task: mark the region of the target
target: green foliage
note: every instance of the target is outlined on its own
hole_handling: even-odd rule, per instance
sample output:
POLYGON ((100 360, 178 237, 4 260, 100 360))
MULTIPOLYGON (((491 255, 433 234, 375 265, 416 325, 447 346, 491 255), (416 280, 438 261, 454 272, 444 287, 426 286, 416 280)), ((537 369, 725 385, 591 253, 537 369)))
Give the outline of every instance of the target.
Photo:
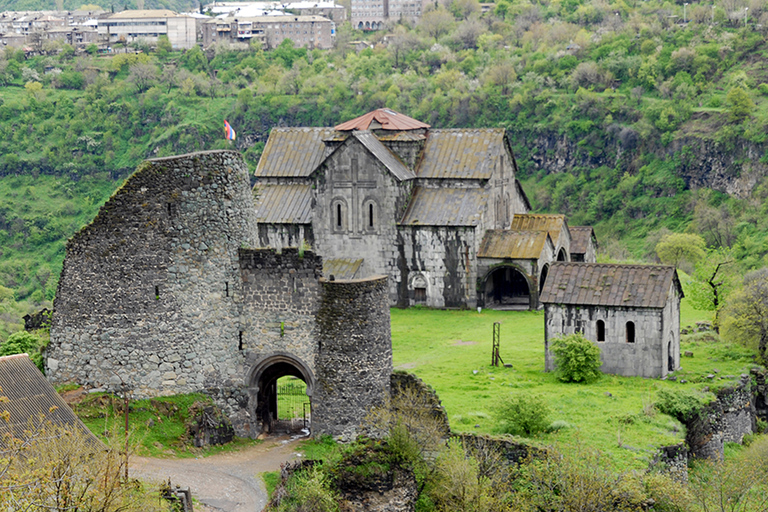
POLYGON ((672 233, 661 238, 655 249, 658 256, 662 263, 679 267, 680 263, 687 262, 694 265, 705 256, 705 240, 700 236, 695 234, 681 233, 672 233))
POLYGON ((726 101, 730 115, 731 121, 740 121, 751 115, 755 108, 755 104, 754 103, 745 89, 739 86, 737 86, 730 89, 726 96, 726 101))
POLYGON ((655 405, 658 410, 675 418, 684 423, 694 418, 705 405, 711 401, 714 397, 711 393, 707 394, 697 391, 680 389, 676 390, 659 390, 655 405))
POLYGON ((508 395, 502 398, 494 413, 499 423, 499 429, 504 433, 529 436, 537 434, 547 429, 550 410, 548 403, 542 396, 538 395, 518 392, 518 393, 508 395))
POLYGON ((42 358, 42 353, 48 341, 35 334, 24 331, 19 331, 9 336, 6 341, 0 344, 0 356, 27 353, 32 361, 39 368, 41 372, 44 372, 44 362, 42 358))
POLYGON ((276 510, 280 512, 334 512, 339 510, 337 493, 331 487, 330 479, 326 473, 317 467, 309 470, 296 473, 286 482, 286 497, 281 500, 276 510))
POLYGON ((586 338, 580 333, 573 334, 553 339, 550 344, 550 349, 555 358, 556 372, 559 379, 564 382, 577 382, 590 383, 599 379, 601 375, 600 368, 601 364, 599 347, 586 338))

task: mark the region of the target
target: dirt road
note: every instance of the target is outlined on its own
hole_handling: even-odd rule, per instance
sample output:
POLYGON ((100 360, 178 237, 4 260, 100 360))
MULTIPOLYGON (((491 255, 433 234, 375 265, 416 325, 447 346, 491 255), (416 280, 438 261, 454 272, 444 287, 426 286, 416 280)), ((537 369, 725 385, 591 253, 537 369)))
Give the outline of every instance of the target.
POLYGON ((190 487, 194 498, 212 511, 237 512, 260 512, 266 504, 267 497, 263 482, 258 474, 267 471, 279 470, 282 463, 297 458, 298 439, 284 436, 267 439, 264 443, 233 453, 227 453, 199 459, 162 459, 135 457, 131 460, 131 475, 147 480, 166 481, 170 477, 174 486, 190 487))

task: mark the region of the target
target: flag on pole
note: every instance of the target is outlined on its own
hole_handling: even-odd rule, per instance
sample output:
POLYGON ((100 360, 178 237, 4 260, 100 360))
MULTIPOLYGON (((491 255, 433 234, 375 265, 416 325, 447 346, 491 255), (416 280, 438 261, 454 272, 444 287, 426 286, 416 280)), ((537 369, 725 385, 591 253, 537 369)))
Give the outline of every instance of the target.
POLYGON ((229 123, 225 120, 224 123, 225 133, 225 137, 229 140, 235 140, 236 138, 236 134, 234 130, 229 123))

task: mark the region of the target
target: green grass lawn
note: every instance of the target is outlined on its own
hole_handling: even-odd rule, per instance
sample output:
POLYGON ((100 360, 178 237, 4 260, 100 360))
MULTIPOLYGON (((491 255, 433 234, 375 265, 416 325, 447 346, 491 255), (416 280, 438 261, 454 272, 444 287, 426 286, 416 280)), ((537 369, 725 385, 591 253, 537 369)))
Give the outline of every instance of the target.
MULTIPOLYGON (((560 383, 553 374, 544 372, 544 311, 510 312, 484 310, 479 314, 475 311, 454 311, 419 309, 391 309, 394 368, 412 372, 436 389, 447 411, 452 429, 461 432, 494 433, 496 422, 492 413, 500 397, 512 393, 533 393, 546 397, 552 411, 550 421, 563 420, 572 426, 556 433, 542 434, 535 441, 545 444, 559 444, 566 450, 585 444, 609 454, 619 469, 644 468, 656 447, 683 441, 684 429, 678 421, 655 411, 652 406, 658 390, 665 388, 697 388, 720 385, 730 382, 725 376, 732 375, 736 378, 752 366, 752 353, 744 348, 719 342, 715 336, 698 334, 683 337, 681 351, 693 351, 695 357, 682 359, 677 382, 605 375, 597 382, 589 385, 560 383), (501 322, 501 358, 513 368, 491 367, 492 326, 495 321, 501 322), (718 369, 712 381, 706 377, 718 369)), ((695 311, 683 300, 681 322, 684 327, 709 318, 710 313, 695 311)))

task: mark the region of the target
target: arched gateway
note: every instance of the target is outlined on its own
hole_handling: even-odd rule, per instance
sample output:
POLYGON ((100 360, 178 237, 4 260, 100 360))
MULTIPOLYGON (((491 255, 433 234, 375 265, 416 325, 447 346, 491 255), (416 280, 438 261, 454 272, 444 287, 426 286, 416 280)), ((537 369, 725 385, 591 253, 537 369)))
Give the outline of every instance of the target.
POLYGON ((258 228, 246 163, 240 154, 230 151, 212 151, 146 161, 104 205, 95 220, 70 239, 56 296, 47 359, 47 376, 54 383, 74 382, 115 391, 123 380, 138 398, 199 391, 210 395, 231 420, 238 435, 255 437, 271 426, 277 412, 277 379, 291 375, 305 381, 312 406, 311 430, 314 435, 326 434, 338 437, 353 437, 367 410, 388 396, 392 369, 387 278, 379 275, 353 281, 325 281, 322 276, 323 259, 314 252, 285 247, 280 251, 258 248, 258 228))
POLYGON ((315 378, 309 366, 305 363, 287 352, 275 353, 264 357, 251 368, 246 375, 245 384, 248 388, 249 398, 249 411, 262 431, 271 432, 274 423, 278 418, 278 401, 277 382, 281 377, 290 376, 298 378, 306 384, 306 393, 311 401, 315 384, 315 378))

